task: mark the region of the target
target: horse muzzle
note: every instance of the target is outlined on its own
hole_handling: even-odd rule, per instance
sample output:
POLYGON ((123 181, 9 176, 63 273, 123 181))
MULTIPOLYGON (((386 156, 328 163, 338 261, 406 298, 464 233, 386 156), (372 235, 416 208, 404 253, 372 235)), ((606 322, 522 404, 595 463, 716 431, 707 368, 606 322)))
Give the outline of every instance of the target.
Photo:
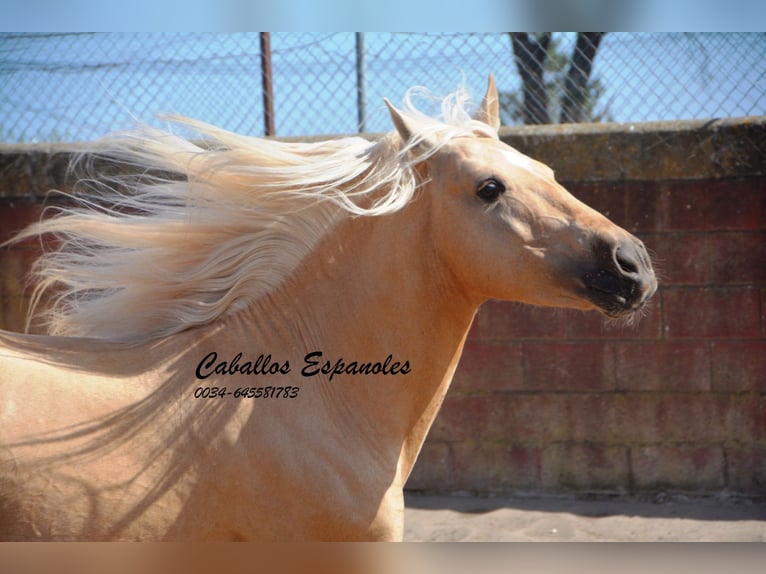
POLYGON ((596 265, 590 270, 585 272, 582 277, 582 282, 586 290, 586 296, 602 313, 611 318, 619 318, 631 315, 641 310, 657 289, 657 280, 647 251, 643 243, 630 234, 617 240, 599 240, 594 248, 596 265))

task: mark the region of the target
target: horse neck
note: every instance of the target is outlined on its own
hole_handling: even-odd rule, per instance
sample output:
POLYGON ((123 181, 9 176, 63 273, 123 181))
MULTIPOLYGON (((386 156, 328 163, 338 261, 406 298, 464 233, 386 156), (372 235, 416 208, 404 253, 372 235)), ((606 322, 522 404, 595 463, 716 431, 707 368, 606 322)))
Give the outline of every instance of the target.
MULTIPOLYGON (((324 358, 335 361, 383 362, 390 354, 394 361, 409 362, 411 372, 406 375, 378 377, 372 376, 343 376, 321 381, 324 397, 337 396, 337 404, 345 406, 343 420, 348 420, 347 413, 356 413, 363 426, 374 431, 376 442, 385 435, 401 444, 400 473, 406 478, 447 391, 478 303, 461 292, 440 263, 430 236, 427 198, 422 197, 394 215, 345 218, 323 241, 279 291, 257 303, 239 317, 242 323, 281 339, 282 346, 291 345, 299 350, 297 358, 300 362, 306 352, 321 351, 324 358)), ((325 404, 334 404, 332 397, 325 404)))

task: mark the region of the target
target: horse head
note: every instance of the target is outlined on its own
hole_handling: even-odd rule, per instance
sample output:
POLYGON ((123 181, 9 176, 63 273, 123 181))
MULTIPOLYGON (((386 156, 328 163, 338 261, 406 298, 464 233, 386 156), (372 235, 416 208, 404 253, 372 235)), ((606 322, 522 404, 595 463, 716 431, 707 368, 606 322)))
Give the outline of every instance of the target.
POLYGON ((479 299, 498 298, 540 305, 599 310, 610 318, 630 317, 636 314, 656 291, 657 282, 647 250, 640 240, 576 198, 557 182, 551 169, 502 142, 497 135, 499 123, 498 94, 491 76, 487 92, 472 120, 472 128, 452 137, 442 137, 437 127, 421 117, 403 112, 388 104, 393 122, 407 150, 421 158, 417 166, 423 181, 421 192, 428 197, 433 246, 451 274, 467 294, 479 299))

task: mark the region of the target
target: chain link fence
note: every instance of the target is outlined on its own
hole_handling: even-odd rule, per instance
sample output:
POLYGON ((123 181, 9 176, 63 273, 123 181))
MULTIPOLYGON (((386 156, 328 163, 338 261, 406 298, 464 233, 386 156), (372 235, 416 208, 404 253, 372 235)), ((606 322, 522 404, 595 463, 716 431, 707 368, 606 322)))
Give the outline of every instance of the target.
MULTIPOLYGON (((607 121, 628 122, 766 115, 766 33, 612 33, 591 40, 591 54, 581 35, 573 33, 532 34, 338 33, 270 33, 271 100, 275 135, 292 136, 388 131, 390 127, 382 97, 398 102, 410 86, 421 85, 442 96, 464 83, 477 97, 481 97, 488 72, 494 72, 501 95, 503 121, 508 125, 565 121, 607 121)), ((260 34, 209 34, 187 33, 151 34, 0 34, 0 143, 91 140, 110 131, 129 127, 137 120, 157 124, 156 114, 180 113, 244 134, 261 135, 266 132, 262 69, 262 47, 260 34)))

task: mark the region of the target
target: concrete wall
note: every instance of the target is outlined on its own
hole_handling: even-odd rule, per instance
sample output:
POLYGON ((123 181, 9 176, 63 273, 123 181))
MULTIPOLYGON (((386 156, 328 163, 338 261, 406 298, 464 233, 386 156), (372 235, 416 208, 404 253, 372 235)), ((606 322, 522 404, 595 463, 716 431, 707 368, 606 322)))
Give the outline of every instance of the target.
MULTIPOLYGON (((426 491, 639 493, 665 491, 766 494, 766 118, 704 122, 516 128, 502 133, 507 142, 553 167, 559 180, 573 193, 643 239, 655 255, 662 282, 648 315, 634 328, 606 324, 596 313, 546 309, 492 300, 480 309, 453 385, 422 452, 407 488, 426 491)), ((45 149, 0 150, 0 237, 39 216, 42 190, 62 186, 67 156, 49 154, 45 149)), ((38 249, 32 244, 0 252, 0 327, 20 329, 26 300, 19 280, 38 249)))

